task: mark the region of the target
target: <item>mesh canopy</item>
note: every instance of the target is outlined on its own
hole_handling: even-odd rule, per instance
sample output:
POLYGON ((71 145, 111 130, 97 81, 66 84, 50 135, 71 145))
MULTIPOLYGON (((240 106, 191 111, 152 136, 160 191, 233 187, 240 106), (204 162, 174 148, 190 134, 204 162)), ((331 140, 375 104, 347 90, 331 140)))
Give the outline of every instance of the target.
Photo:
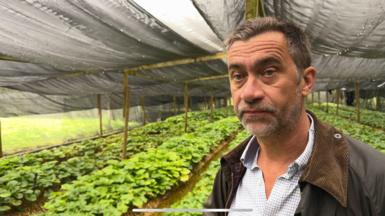
POLYGON ((202 55, 208 53, 180 36, 159 21, 132 1, 97 0, 81 1, 72 0, 58 1, 20 1, 3 1, 1 5, 0 28, 2 53, 29 62, 48 64, 58 69, 70 71, 75 70, 107 70, 113 68, 129 67, 158 62, 184 57, 202 55))
POLYGON ((307 1, 303 0, 293 0, 274 1, 264 1, 264 7, 267 15, 279 17, 290 21, 294 23, 304 30, 310 37, 312 45, 313 59, 313 63, 319 71, 319 77, 321 78, 369 80, 372 79, 385 79, 384 65, 385 51, 385 12, 384 14, 385 2, 381 0, 360 1, 340 0, 307 1))
MULTIPOLYGON (((96 108, 96 95, 101 93, 104 108, 121 108, 123 99, 123 73, 126 69, 163 62, 210 55, 223 50, 222 40, 245 18, 245 1, 241 0, 222 1, 218 0, 166 0, 159 2, 144 0, 67 0, 57 1, 35 0, 17 0, 13 1, 0 1, 0 35, 2 36, 0 53, 4 60, 0 60, 0 87, 21 91, 0 91, 0 116, 62 112, 96 108)), ((363 1, 333 0, 312 1, 298 0, 285 0, 281 1, 263 0, 266 15, 281 17, 295 23, 310 35, 313 48, 313 63, 318 71, 317 91, 344 87, 349 89, 354 80, 361 80, 361 88, 379 92, 384 92, 384 85, 378 87, 385 79, 385 44, 384 3, 380 0, 363 1)), ((141 70, 129 75, 130 106, 140 105, 140 98, 144 97, 146 106, 169 104, 177 97, 176 104, 183 104, 184 85, 185 81, 196 80, 189 83, 189 95, 199 102, 210 96, 221 97, 229 96, 228 81, 225 76, 227 68, 223 59, 141 70), (198 80, 216 76, 220 78, 198 80)))

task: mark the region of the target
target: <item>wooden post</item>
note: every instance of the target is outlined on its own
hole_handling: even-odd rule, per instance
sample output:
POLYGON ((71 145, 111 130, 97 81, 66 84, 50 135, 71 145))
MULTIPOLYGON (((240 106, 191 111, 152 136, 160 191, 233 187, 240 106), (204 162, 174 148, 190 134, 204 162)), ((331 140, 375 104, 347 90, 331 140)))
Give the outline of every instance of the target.
POLYGON ((4 157, 3 156, 2 139, 2 135, 1 124, 1 119, 0 121, 0 158, 4 157))
POLYGON ((360 91, 359 93, 360 89, 360 85, 359 81, 355 81, 355 94, 356 106, 357 122, 360 122, 360 91))
POLYGON ((376 110, 379 111, 380 109, 380 97, 377 93, 376 100, 376 110))
POLYGON ((188 103, 189 105, 188 101, 189 97, 188 96, 188 85, 185 81, 184 88, 184 98, 185 114, 185 124, 184 131, 187 132, 188 122, 188 109, 189 111, 188 103))
POLYGON ((256 17, 258 12, 257 10, 258 8, 258 0, 246 0, 245 5, 246 9, 245 7, 246 19, 251 19, 256 17))
POLYGON ((102 114, 101 99, 101 94, 97 94, 97 101, 98 111, 100 128, 98 129, 100 129, 99 134, 101 136, 103 136, 103 129, 102 114))
POLYGON ((329 109, 328 98, 328 90, 324 91, 326 92, 326 111, 328 114, 329 109))
POLYGON ((213 116, 214 102, 214 98, 212 94, 210 97, 210 121, 213 121, 213 116))
POLYGON ((124 83, 125 101, 123 104, 125 105, 124 110, 124 136, 123 143, 121 147, 121 156, 122 160, 126 159, 127 151, 128 130, 129 111, 130 104, 129 103, 130 99, 130 95, 128 83, 128 74, 125 73, 124 76, 124 83))
POLYGON ((337 94, 336 97, 336 101, 337 105, 336 110, 336 114, 338 117, 339 113, 339 109, 340 97, 341 93, 339 88, 338 87, 336 94, 337 94))
POLYGON ((122 87, 124 88, 123 91, 123 114, 122 112, 123 116, 123 120, 124 119, 126 115, 127 101, 127 96, 128 98, 127 94, 128 94, 126 90, 126 86, 125 86, 126 84, 124 80, 128 80, 128 75, 124 74, 123 83, 124 86, 122 87))
POLYGON ((113 95, 109 94, 108 95, 107 106, 108 122, 108 126, 109 130, 112 130, 113 129, 112 124, 113 116, 111 108, 111 96, 113 95))
POLYGON ((140 101, 142 112, 142 120, 144 126, 146 123, 146 116, 144 102, 144 96, 142 96, 140 97, 140 101))

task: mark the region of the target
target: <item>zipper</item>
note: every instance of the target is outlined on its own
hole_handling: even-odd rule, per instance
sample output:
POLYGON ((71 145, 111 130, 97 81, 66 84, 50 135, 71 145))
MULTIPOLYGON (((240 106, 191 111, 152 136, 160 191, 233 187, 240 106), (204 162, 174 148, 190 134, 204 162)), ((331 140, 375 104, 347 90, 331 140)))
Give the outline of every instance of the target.
MULTIPOLYGON (((232 177, 234 177, 234 173, 232 171, 231 174, 231 182, 230 193, 228 199, 227 198, 225 205, 225 207, 226 209, 231 198, 233 191, 234 182, 234 178, 232 177)), ((228 216, 229 212, 227 212, 226 211, 225 216, 228 216)))

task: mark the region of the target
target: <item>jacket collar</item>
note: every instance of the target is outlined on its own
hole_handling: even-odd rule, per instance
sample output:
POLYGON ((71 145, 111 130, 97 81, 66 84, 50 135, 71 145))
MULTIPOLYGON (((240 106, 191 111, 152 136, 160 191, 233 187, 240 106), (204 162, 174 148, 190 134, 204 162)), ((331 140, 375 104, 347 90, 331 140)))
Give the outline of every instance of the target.
POLYGON ((319 122, 313 113, 309 112, 315 121, 315 140, 312 155, 301 177, 300 182, 307 182, 320 188, 332 195, 343 207, 347 207, 347 197, 348 175, 349 158, 348 147, 346 140, 338 130, 328 125, 319 122))
MULTIPOLYGON (((313 117, 315 128, 315 133, 313 151, 307 165, 306 165, 300 180, 300 183, 305 182, 316 186, 324 190, 336 199, 343 207, 347 207, 347 196, 348 174, 348 167, 349 161, 348 146, 346 141, 336 129, 319 121, 311 111, 306 111, 313 117)), ((226 155, 222 157, 221 164, 229 166, 232 172, 234 172, 239 175, 241 162, 240 161, 241 156, 252 136, 250 136, 233 150, 226 155)), ((256 139, 253 140, 257 143, 256 139)))

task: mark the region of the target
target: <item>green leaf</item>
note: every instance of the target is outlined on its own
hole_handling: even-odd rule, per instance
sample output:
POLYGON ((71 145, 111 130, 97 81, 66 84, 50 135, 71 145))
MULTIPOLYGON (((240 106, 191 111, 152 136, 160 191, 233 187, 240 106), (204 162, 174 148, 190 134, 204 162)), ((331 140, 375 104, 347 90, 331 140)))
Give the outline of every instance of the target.
POLYGON ((0 212, 2 212, 7 211, 11 209, 9 206, 0 206, 0 212))
POLYGON ((4 191, 1 191, 0 196, 2 198, 7 198, 11 196, 12 195, 10 191, 6 190, 2 190, 4 191))
POLYGON ((180 179, 182 182, 186 182, 189 178, 189 176, 187 175, 182 175, 180 178, 180 179))
POLYGON ((19 206, 23 203, 22 202, 21 200, 13 199, 9 202, 14 206, 19 206))
POLYGON ((25 197, 28 201, 36 201, 37 199, 37 195, 35 194, 26 194, 25 197))

